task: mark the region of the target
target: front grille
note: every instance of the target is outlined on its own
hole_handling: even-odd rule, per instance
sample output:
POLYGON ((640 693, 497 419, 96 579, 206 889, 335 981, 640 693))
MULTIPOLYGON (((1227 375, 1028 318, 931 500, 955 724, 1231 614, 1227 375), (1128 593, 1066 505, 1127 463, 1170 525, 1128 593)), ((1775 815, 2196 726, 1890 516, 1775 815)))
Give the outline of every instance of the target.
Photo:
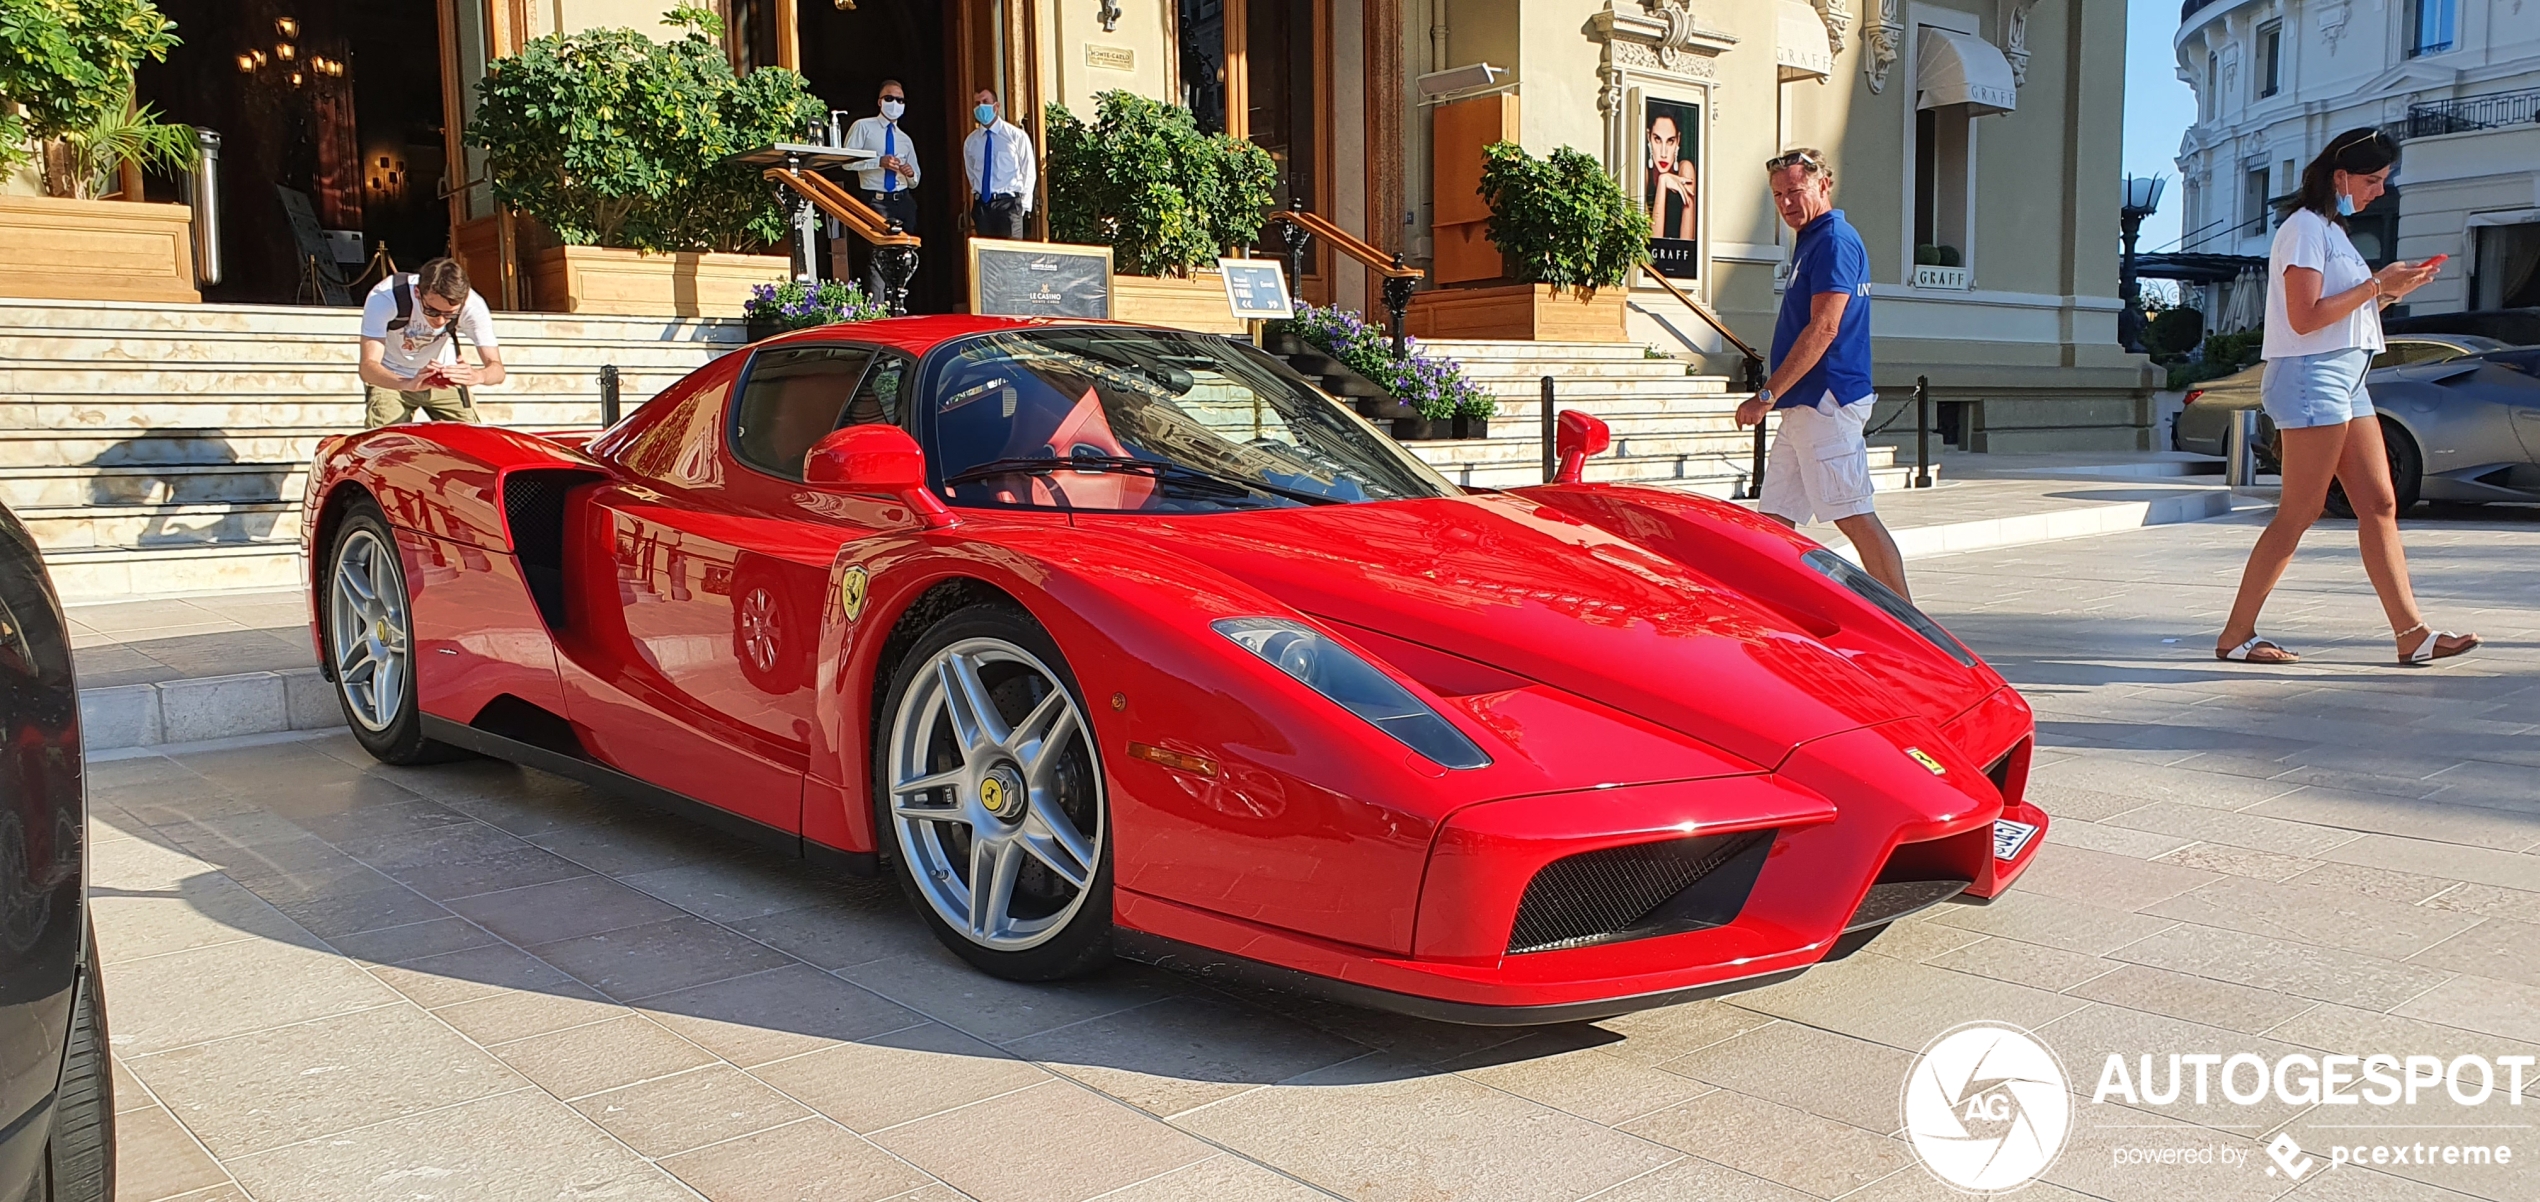
POLYGON ((1847 932, 1875 926, 1882 926, 1904 916, 1938 904, 1964 891, 1971 882, 1964 879, 1941 879, 1937 880, 1883 881, 1874 884, 1843 929, 1847 932))
POLYGON ((1518 906, 1508 948, 1512 955, 1720 926, 1734 920, 1754 882, 1776 832, 1768 830, 1627 845, 1566 857, 1544 866, 1529 883, 1518 906))

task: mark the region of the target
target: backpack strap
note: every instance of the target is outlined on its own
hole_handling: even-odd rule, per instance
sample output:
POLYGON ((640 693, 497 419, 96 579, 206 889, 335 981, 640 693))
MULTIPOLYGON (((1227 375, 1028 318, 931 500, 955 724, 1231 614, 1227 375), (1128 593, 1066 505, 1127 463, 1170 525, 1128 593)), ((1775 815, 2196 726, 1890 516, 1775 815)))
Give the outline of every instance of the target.
POLYGON ((417 277, 411 274, 401 273, 393 277, 392 294, 395 302, 396 316, 385 325, 387 330, 402 330, 410 323, 414 302, 413 285, 417 277))

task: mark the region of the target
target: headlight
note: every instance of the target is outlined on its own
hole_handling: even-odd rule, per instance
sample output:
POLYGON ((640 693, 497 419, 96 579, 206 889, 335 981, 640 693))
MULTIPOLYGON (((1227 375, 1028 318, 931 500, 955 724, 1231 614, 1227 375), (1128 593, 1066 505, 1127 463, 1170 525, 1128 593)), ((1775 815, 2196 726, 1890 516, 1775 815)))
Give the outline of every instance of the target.
POLYGON ((1349 650, 1300 623, 1274 618, 1228 618, 1212 623, 1215 630, 1432 761, 1451 769, 1481 768, 1492 763, 1489 757, 1463 734, 1400 685, 1349 650))
POLYGON ((1802 558, 1804 563, 1875 605, 1966 666, 1975 666, 1977 662, 1973 654, 1936 622, 1867 572, 1830 550, 1820 548, 1806 553, 1802 558))

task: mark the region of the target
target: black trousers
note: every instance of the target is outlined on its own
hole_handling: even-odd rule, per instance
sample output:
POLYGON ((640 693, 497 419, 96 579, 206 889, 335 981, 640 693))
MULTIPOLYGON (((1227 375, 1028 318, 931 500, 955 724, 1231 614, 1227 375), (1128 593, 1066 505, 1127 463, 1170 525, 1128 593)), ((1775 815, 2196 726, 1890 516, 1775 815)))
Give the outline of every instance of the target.
POLYGON ((984 237, 1020 240, 1025 237, 1025 215, 1019 195, 1001 194, 986 200, 974 200, 972 211, 974 235, 984 237))
MULTIPOLYGON (((903 188, 890 192, 864 190, 862 198, 887 221, 897 221, 903 232, 916 234, 917 210, 913 189, 903 188)), ((888 303, 876 258, 870 246, 859 246, 859 250, 866 261, 865 289, 868 296, 881 303, 888 303)))

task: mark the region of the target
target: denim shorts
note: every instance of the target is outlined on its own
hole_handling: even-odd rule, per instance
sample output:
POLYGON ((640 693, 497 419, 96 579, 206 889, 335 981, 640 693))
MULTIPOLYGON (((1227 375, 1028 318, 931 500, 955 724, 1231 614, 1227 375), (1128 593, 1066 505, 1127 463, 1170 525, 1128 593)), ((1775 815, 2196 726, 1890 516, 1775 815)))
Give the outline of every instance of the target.
POLYGON ((2365 383, 2373 352, 2362 347, 2265 361, 2259 394, 2264 411, 2280 430, 2338 425, 2375 414, 2365 383))

